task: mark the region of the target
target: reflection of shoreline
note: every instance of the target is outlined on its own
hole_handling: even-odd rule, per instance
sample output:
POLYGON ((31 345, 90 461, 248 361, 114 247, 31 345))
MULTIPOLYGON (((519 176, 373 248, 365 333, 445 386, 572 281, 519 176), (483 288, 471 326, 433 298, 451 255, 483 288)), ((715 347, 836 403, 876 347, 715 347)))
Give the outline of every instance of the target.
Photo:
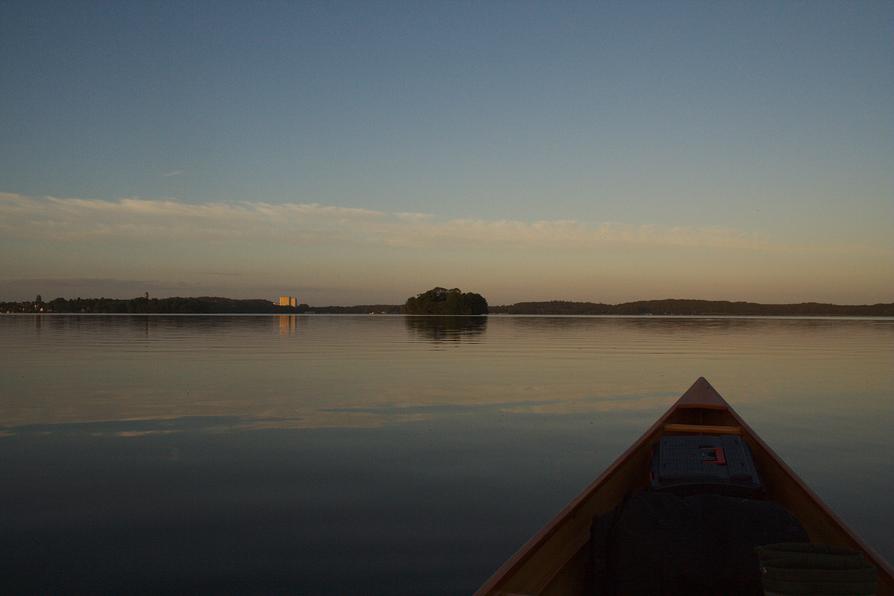
POLYGON ((488 318, 485 316, 405 316, 404 321, 409 332, 434 343, 460 341, 464 339, 470 339, 480 336, 486 332, 488 318))

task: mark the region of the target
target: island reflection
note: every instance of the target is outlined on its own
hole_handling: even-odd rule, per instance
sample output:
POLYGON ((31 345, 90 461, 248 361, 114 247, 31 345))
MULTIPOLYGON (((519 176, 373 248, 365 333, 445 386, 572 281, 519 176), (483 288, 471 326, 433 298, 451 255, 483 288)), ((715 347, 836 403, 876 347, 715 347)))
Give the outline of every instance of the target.
POLYGON ((413 337, 436 343, 449 342, 455 342, 479 338, 487 331, 487 317, 475 316, 405 316, 404 320, 408 331, 413 337))

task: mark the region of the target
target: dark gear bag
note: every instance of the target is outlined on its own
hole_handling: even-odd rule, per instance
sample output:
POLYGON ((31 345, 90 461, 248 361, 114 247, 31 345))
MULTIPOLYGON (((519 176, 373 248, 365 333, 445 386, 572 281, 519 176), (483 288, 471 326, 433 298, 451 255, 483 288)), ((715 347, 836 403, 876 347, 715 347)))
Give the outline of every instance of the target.
POLYGON ((612 511, 596 519, 591 528, 591 549, 594 594, 645 595, 761 594, 761 575, 755 548, 766 544, 807 541, 808 537, 800 523, 782 507, 772 502, 711 494, 680 496, 669 493, 645 490, 630 497, 612 511))

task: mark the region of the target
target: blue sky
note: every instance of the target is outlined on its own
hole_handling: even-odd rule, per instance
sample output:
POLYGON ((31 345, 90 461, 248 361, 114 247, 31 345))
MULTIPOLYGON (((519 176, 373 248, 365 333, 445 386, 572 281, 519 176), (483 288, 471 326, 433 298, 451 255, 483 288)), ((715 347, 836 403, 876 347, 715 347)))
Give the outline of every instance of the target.
POLYGON ((217 292, 250 297, 288 287, 320 302, 397 301, 437 283, 480 290, 494 302, 550 298, 616 300, 673 296, 780 300, 891 301, 894 294, 894 97, 894 5, 889 2, 675 3, 443 3, 7 2, 0 5, 0 129, 0 250, 0 299, 33 291, 136 294, 147 284, 160 293, 217 292), (374 229, 333 215, 327 208, 358 209, 388 225, 374 229), (172 239, 169 222, 186 214, 191 224, 172 239), (259 224, 259 205, 285 206, 259 224))

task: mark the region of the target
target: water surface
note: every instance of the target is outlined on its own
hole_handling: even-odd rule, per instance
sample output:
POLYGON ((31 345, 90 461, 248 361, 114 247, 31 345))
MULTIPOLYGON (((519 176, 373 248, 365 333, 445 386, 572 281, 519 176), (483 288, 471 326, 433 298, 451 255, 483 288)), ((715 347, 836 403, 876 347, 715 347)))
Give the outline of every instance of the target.
POLYGON ((0 317, 0 545, 0 583, 18 591, 146 591, 457 594, 471 591, 647 428, 698 376, 706 376, 760 434, 859 534, 891 561, 894 557, 894 456, 894 320, 556 317, 226 316, 6 316, 0 317))

